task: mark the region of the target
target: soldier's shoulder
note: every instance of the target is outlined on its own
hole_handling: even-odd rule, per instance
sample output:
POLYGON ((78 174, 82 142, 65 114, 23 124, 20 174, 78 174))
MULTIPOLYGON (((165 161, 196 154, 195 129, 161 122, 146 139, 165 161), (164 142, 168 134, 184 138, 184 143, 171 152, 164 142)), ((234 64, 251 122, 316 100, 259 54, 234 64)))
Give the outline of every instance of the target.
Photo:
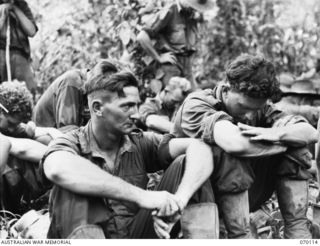
POLYGON ((79 88, 83 86, 83 83, 84 81, 81 73, 80 70, 74 69, 66 72, 57 78, 56 83, 60 84, 59 85, 59 87, 71 86, 75 87, 79 87, 79 88))
POLYGON ((219 103, 221 103, 221 101, 215 97, 215 95, 214 90, 210 89, 204 89, 206 90, 197 91, 192 93, 187 97, 186 102, 191 101, 196 102, 194 101, 198 101, 199 104, 208 104, 213 106, 219 103))

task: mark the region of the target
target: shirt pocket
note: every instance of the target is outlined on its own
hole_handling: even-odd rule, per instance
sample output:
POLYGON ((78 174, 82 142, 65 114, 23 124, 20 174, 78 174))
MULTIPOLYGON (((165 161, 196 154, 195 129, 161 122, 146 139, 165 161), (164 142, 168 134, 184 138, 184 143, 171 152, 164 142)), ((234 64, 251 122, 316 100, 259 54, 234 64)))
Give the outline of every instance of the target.
MULTIPOLYGON (((147 184, 148 180, 146 173, 133 173, 135 174, 126 175, 120 178, 129 183, 142 189, 146 189, 147 184)), ((135 214, 139 209, 137 205, 131 202, 127 202, 123 201, 121 202, 126 208, 126 210, 130 213, 131 213, 135 214)), ((123 214, 123 213, 119 211, 118 210, 119 214, 123 214)))
POLYGON ((125 174, 124 176, 120 177, 127 182, 140 188, 145 189, 148 181, 148 177, 147 177, 146 173, 134 173, 132 174, 125 174))

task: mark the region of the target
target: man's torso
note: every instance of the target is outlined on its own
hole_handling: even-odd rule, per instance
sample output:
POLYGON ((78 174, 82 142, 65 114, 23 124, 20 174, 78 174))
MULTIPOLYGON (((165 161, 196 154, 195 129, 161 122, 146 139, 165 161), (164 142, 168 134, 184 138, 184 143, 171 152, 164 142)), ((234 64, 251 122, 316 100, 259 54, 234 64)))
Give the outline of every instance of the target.
MULTIPOLYGON (((178 137, 212 138, 209 134, 213 135, 213 125, 220 120, 228 120, 235 124, 237 123, 228 113, 224 104, 222 96, 223 91, 228 88, 224 85, 220 84, 212 90, 210 89, 193 93, 188 96, 178 111, 176 117, 172 133, 178 137), (204 128, 208 128, 211 123, 211 132, 204 132, 204 128)), ((294 123, 303 120, 302 117, 295 116, 286 114, 280 110, 276 109, 272 103, 268 103, 260 110, 258 110, 252 118, 243 123, 253 126, 260 127, 264 127, 268 128, 273 126, 275 123, 284 125, 290 123, 294 123)))
POLYGON ((82 88, 84 81, 83 75, 82 75, 80 70, 72 70, 65 73, 56 79, 49 87, 41 97, 37 103, 34 109, 34 113, 33 118, 37 126, 48 127, 54 127, 58 128, 67 125, 78 125, 78 122, 73 121, 81 116, 77 115, 72 115, 76 113, 81 114, 83 109, 82 100, 84 97, 83 93, 82 88), (68 94, 63 96, 60 101, 60 94, 66 93, 68 94), (65 119, 57 119, 60 115, 65 119), (77 101, 73 102, 72 99, 77 99, 77 101))
MULTIPOLYGON (((90 121, 87 125, 67 134, 62 138, 55 140, 49 149, 45 157, 49 154, 58 150, 65 149, 70 151, 87 159, 107 172, 145 190, 148 182, 147 172, 154 172, 160 169, 157 156, 157 147, 161 139, 160 135, 147 133, 136 133, 126 137, 123 141, 115 161, 114 165, 108 165, 107 161, 101 151, 97 150, 93 138, 91 127, 90 121)), ((105 229, 111 238, 124 238, 128 237, 129 229, 131 223, 134 217, 139 210, 138 206, 134 203, 109 199, 95 198, 97 202, 104 205, 102 212, 107 219, 96 217, 101 211, 90 210, 90 204, 85 204, 90 200, 82 201, 83 205, 77 205, 77 208, 81 207, 83 211, 76 211, 77 216, 82 218, 82 220, 97 224, 101 223, 105 224, 105 229)), ((59 187, 55 186, 52 198, 55 204, 63 204, 63 201, 58 201, 61 191, 59 187)), ((65 212, 60 209, 64 209, 58 205, 55 209, 57 215, 65 212)), ((63 224, 65 222, 61 221, 55 226, 60 226, 59 223, 63 224)))

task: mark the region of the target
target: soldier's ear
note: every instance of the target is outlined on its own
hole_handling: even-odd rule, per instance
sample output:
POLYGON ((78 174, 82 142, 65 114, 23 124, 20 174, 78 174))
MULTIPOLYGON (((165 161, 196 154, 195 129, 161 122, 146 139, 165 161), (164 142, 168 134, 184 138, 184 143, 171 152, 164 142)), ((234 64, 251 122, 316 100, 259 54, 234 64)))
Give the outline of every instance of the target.
POLYGON ((228 100, 227 99, 229 95, 227 94, 229 94, 228 91, 222 91, 222 93, 224 100, 228 100))
POLYGON ((102 105, 101 101, 97 99, 98 100, 93 100, 91 104, 92 105, 92 109, 94 113, 95 114, 99 117, 100 116, 102 116, 102 112, 101 109, 102 105))

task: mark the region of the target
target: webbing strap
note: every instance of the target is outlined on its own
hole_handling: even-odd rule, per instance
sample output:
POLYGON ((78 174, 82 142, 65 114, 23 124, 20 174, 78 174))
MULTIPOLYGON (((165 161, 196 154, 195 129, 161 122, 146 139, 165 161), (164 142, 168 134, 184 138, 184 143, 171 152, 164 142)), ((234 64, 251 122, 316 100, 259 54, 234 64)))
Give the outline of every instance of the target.
POLYGON ((10 46, 11 40, 10 33, 11 35, 10 20, 10 16, 8 16, 7 23, 6 40, 6 61, 7 75, 7 79, 10 83, 12 80, 11 72, 10 55, 10 46))

